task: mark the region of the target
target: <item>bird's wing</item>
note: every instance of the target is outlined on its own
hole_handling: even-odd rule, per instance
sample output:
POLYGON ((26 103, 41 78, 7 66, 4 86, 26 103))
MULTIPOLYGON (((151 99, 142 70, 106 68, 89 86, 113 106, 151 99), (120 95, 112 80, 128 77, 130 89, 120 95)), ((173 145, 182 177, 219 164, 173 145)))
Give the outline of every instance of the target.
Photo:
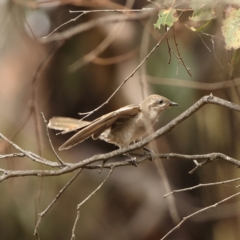
POLYGON ((79 119, 70 118, 66 117, 54 117, 50 119, 48 124, 48 128, 61 131, 63 131, 59 133, 62 134, 63 134, 78 130, 84 127, 85 127, 91 123, 92 122, 87 121, 83 121, 79 119))
POLYGON ((140 110, 139 105, 128 105, 117 110, 109 113, 100 117, 93 121, 89 124, 84 127, 74 135, 61 146, 60 146, 59 150, 61 150, 68 149, 81 142, 88 138, 95 133, 99 135, 105 130, 111 126, 115 121, 121 118, 128 118, 137 114, 140 110))

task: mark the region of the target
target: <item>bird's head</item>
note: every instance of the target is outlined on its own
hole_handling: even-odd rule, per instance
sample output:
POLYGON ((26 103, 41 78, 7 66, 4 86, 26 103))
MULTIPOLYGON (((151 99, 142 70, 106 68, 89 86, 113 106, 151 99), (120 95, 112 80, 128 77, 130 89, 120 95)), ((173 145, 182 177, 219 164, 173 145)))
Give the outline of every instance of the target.
POLYGON ((162 96, 154 94, 149 96, 140 103, 140 108, 144 115, 148 116, 153 121, 157 119, 158 117, 164 110, 169 108, 173 106, 179 106, 177 103, 173 102, 172 102, 168 99, 162 96))

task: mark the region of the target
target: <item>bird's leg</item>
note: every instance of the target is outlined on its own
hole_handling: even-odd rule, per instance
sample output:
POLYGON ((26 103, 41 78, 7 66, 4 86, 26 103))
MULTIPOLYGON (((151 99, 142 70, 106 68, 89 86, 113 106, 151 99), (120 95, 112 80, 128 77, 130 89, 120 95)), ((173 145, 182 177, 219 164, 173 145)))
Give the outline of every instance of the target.
POLYGON ((108 160, 103 160, 101 167, 99 170, 99 175, 101 173, 107 161, 108 160))
POLYGON ((154 160, 155 153, 154 152, 154 151, 145 147, 143 147, 143 149, 145 152, 146 153, 149 155, 150 155, 150 159, 148 160, 152 161, 154 160))
POLYGON ((126 160, 128 161, 128 162, 134 166, 137 167, 138 163, 138 162, 136 157, 132 157, 129 153, 124 153, 126 154, 122 154, 128 157, 130 158, 126 160))

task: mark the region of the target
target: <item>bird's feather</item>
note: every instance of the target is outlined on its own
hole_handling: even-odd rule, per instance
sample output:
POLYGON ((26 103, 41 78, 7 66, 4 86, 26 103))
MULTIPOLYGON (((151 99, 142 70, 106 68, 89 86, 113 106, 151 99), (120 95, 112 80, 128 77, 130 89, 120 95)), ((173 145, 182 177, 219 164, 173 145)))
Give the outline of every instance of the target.
POLYGON ((85 126, 83 126, 81 130, 74 135, 59 148, 59 150, 68 149, 77 144, 83 141, 88 138, 92 135, 94 135, 94 138, 98 138, 101 133, 107 129, 117 120, 121 118, 128 118, 135 115, 139 113, 140 109, 139 105, 128 105, 126 106, 121 108, 115 111, 109 113, 98 118, 85 126))
POLYGON ((64 117, 54 117, 50 119, 48 124, 48 128, 56 130, 62 131, 61 134, 64 134, 81 129, 81 128, 85 127, 91 123, 92 122, 87 121, 83 121, 79 119, 64 117))

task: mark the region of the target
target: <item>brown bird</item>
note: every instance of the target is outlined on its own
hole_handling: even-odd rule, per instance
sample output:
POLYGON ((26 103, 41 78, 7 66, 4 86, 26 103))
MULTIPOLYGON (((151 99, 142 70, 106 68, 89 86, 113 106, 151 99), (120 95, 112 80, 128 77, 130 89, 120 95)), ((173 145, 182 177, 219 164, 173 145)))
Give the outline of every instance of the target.
POLYGON ((147 133, 151 132, 153 126, 157 121, 160 114, 166 109, 172 106, 178 106, 178 104, 170 101, 170 100, 162 96, 154 94, 149 96, 138 105, 128 105, 117 110, 109 113, 98 118, 91 122, 71 118, 59 117, 54 117, 49 120, 48 127, 49 128, 62 131, 62 134, 78 130, 78 132, 74 135, 61 146, 60 146, 59 150, 63 150, 68 149, 92 136, 93 140, 100 139, 116 145, 120 148, 127 146, 134 142, 139 140, 147 133))

